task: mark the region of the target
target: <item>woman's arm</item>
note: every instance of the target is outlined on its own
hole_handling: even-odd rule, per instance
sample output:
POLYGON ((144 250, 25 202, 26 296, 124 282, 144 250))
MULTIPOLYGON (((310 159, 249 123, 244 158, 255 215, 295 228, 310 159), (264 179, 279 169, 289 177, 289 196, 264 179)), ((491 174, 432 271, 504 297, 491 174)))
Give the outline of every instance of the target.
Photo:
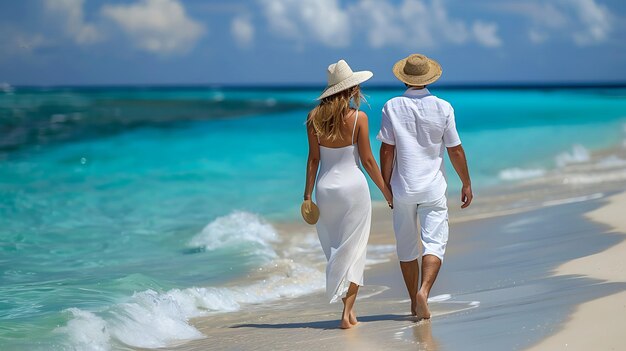
POLYGON ((306 183, 304 193, 304 200, 310 200, 318 170, 320 158, 320 153, 318 140, 313 127, 312 124, 307 122, 307 130, 309 149, 306 171, 306 183))
POLYGON ((359 155, 363 165, 370 177, 383 194, 389 205, 392 206, 393 202, 391 191, 389 187, 385 183, 377 163, 372 153, 369 138, 368 116, 363 112, 359 112, 357 124, 357 139, 359 155))

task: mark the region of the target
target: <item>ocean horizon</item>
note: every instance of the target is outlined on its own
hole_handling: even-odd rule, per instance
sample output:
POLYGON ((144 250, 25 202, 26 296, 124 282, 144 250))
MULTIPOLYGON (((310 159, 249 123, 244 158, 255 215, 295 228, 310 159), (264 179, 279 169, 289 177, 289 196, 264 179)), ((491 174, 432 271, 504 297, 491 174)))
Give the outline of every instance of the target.
MULTIPOLYGON (((215 88, 239 90, 243 89, 274 90, 304 90, 317 89, 321 91, 325 88, 326 83, 322 81, 315 83, 254 83, 244 84, 222 83, 216 82, 208 83, 121 83, 109 84, 105 83, 99 84, 20 84, 0 83, 4 89, 47 89, 51 88, 102 89, 134 88, 139 89, 167 89, 196 88, 200 89, 215 88)), ((463 89, 506 89, 574 89, 597 88, 626 88, 626 80, 570 81, 531 81, 493 81, 471 82, 438 82, 429 86, 433 89, 450 90, 463 89)), ((395 81, 377 83, 368 83, 363 86, 364 90, 370 89, 379 90, 392 90, 403 89, 403 83, 395 81)))

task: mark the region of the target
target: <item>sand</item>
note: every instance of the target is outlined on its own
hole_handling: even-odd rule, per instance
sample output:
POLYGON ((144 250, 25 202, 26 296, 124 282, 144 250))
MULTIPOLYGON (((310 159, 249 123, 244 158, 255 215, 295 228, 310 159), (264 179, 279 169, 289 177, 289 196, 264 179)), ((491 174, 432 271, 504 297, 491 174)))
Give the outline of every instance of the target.
MULTIPOLYGON (((626 194, 608 198, 595 190, 585 196, 571 192, 568 197, 552 198, 531 208, 508 209, 498 204, 459 212, 451 201, 451 235, 445 263, 431 294, 439 300, 431 302, 432 322, 417 322, 409 315, 409 303, 394 251, 389 255, 387 261, 369 265, 366 274, 366 286, 360 291, 357 311, 361 324, 349 331, 338 330, 340 305, 326 302, 323 292, 261 304, 245 305, 241 311, 204 316, 190 322, 207 337, 165 348, 169 350, 332 350, 346 348, 364 350, 504 350, 532 348, 540 350, 566 349, 617 350, 624 344, 626 289, 624 278, 624 261, 619 252, 626 253, 622 234, 610 234, 618 230, 626 233, 623 222, 609 224, 626 202, 626 194), (482 251, 489 255, 477 256, 482 251)), ((383 204, 375 203, 370 245, 394 245, 390 211, 383 204)), ((314 227, 293 223, 276 224, 281 235, 292 236, 314 231, 314 227)))
MULTIPOLYGON (((622 350, 626 349, 626 290, 590 301, 577 306, 569 319, 558 332, 530 348, 530 350, 622 350)), ((624 237, 622 241, 602 252, 572 260, 558 267, 554 272, 554 276, 579 275, 602 280, 607 282, 626 283, 626 192, 609 197, 606 205, 587 214, 588 218, 594 221, 608 226, 607 232, 598 234, 616 233, 624 237)))

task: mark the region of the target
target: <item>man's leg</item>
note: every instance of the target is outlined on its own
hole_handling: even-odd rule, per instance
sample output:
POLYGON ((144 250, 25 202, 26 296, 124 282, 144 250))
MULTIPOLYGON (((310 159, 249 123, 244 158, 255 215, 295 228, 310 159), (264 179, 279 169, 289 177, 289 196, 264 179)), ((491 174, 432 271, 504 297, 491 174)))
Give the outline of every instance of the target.
POLYGON ((396 201, 394 204, 393 215, 394 232, 396 237, 397 253, 404 280, 411 302, 411 314, 416 315, 416 298, 418 290, 419 267, 417 258, 419 255, 418 238, 417 223, 417 204, 405 204, 396 201))
POLYGON ((421 318, 430 318, 430 313, 427 302, 432 287, 438 275, 441 266, 447 243, 449 230, 448 223, 448 214, 446 200, 445 196, 439 200, 419 205, 418 210, 421 226, 421 236, 424 249, 424 253, 422 259, 422 272, 421 285, 416 299, 417 303, 417 315, 421 318))
POLYGON ((432 287, 437 277, 442 263, 441 259, 436 256, 430 254, 423 256, 422 261, 422 275, 421 284, 419 292, 424 294, 428 298, 432 287))
POLYGON ((416 307, 417 307, 416 297, 418 290, 419 266, 418 261, 417 259, 407 262, 400 261, 400 265, 402 272, 405 284, 407 288, 408 293, 411 300, 411 312, 413 316, 417 315, 416 307))
POLYGON ((441 265, 441 261, 438 257, 428 254, 430 255, 424 255, 422 259, 422 274, 421 285, 416 298, 416 314, 419 318, 424 319, 430 318, 430 313, 427 302, 430 292, 439 272, 441 265))

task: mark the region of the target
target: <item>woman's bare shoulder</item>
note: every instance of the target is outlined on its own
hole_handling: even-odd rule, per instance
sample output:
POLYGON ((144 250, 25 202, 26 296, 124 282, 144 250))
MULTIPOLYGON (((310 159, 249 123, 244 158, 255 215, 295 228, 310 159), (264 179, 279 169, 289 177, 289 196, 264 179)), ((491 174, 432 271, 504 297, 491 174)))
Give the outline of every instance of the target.
POLYGON ((358 119, 357 123, 359 124, 363 123, 367 124, 368 122, 368 115, 363 111, 359 110, 358 113, 358 119))

